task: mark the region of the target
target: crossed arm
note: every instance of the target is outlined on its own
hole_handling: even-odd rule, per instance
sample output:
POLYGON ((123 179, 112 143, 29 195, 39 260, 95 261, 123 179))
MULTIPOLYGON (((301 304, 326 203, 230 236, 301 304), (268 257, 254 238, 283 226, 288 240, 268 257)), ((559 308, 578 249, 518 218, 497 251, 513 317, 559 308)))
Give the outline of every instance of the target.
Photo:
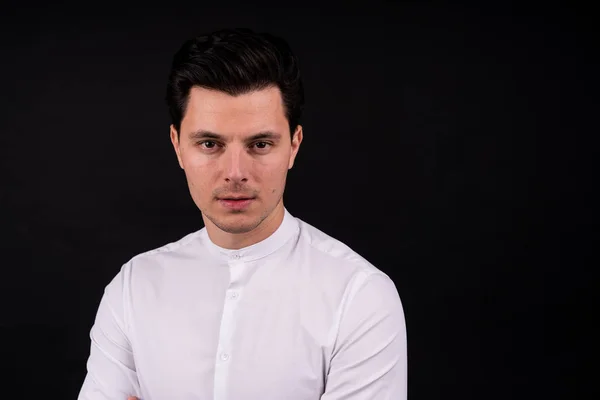
POLYGON ((385 275, 377 273, 371 275, 361 284, 343 312, 338 334, 327 378, 325 391, 320 400, 407 400, 407 357, 405 319, 401 302, 396 288, 392 280, 385 275))
MULTIPOLYGON (((325 390, 319 400, 407 400, 407 360, 405 318, 399 296, 393 281, 385 275, 377 273, 368 276, 344 306, 326 380, 325 390)), ((99 307, 95 323, 91 331, 91 351, 87 366, 88 372, 77 400, 134 400, 141 397, 136 370, 124 320, 122 296, 123 270, 107 287, 99 307)))
POLYGON ((124 400, 129 396, 140 396, 139 384, 131 346, 128 337, 124 311, 123 292, 129 271, 124 267, 106 287, 98 308, 94 324, 90 332, 91 344, 90 353, 87 363, 87 373, 77 400, 124 400))

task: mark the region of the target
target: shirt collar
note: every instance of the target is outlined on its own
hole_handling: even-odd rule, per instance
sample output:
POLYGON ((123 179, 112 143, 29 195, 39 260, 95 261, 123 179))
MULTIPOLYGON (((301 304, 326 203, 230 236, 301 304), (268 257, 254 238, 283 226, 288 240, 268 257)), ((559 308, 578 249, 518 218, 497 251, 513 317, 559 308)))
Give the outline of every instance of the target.
POLYGON ((284 207, 284 217, 280 225, 273 234, 259 242, 249 246, 239 249, 228 249, 220 247, 210 240, 206 228, 203 228, 200 233, 202 241, 212 254, 218 258, 227 262, 238 261, 252 261, 266 256, 278 250, 293 236, 299 231, 299 225, 297 220, 284 207))

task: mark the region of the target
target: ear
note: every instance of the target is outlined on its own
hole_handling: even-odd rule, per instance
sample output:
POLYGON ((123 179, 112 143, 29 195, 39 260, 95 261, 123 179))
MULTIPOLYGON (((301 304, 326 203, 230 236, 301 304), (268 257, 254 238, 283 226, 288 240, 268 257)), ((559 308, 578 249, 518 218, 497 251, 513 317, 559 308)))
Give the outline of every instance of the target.
POLYGON ((179 140, 179 136, 177 131, 173 125, 170 125, 170 138, 173 146, 181 169, 184 169, 184 167, 181 155, 179 140))
POLYGON ((302 142, 303 138, 303 129, 301 125, 298 125, 292 137, 291 146, 291 151, 289 161, 288 169, 291 169, 293 167, 295 159, 299 150, 301 142, 302 142))

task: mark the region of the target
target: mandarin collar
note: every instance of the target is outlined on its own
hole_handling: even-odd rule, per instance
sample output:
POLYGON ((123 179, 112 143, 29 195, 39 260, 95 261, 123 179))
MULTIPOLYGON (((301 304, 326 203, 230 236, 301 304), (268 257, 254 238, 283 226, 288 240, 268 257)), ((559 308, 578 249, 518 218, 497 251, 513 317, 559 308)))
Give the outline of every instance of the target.
POLYGON ((237 249, 228 249, 220 247, 210 240, 206 228, 202 228, 201 235, 202 241, 208 248, 211 253, 219 259, 228 262, 232 262, 236 261, 245 262, 253 261, 269 255, 281 248, 292 236, 298 232, 299 228, 298 221, 284 207, 284 217, 279 227, 268 237, 259 242, 243 248, 237 249))

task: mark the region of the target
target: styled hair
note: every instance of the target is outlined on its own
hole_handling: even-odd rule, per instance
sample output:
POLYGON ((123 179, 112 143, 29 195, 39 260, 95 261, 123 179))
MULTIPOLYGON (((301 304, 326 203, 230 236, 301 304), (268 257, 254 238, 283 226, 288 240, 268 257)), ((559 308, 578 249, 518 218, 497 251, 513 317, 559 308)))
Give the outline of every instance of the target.
POLYGON ((191 88, 195 86, 224 92, 233 96, 240 95, 274 86, 280 89, 291 136, 300 122, 304 104, 304 92, 297 58, 286 41, 279 37, 266 33, 258 33, 248 29, 223 29, 187 40, 174 56, 168 80, 166 99, 172 123, 179 135, 182 120, 186 111, 191 88))

